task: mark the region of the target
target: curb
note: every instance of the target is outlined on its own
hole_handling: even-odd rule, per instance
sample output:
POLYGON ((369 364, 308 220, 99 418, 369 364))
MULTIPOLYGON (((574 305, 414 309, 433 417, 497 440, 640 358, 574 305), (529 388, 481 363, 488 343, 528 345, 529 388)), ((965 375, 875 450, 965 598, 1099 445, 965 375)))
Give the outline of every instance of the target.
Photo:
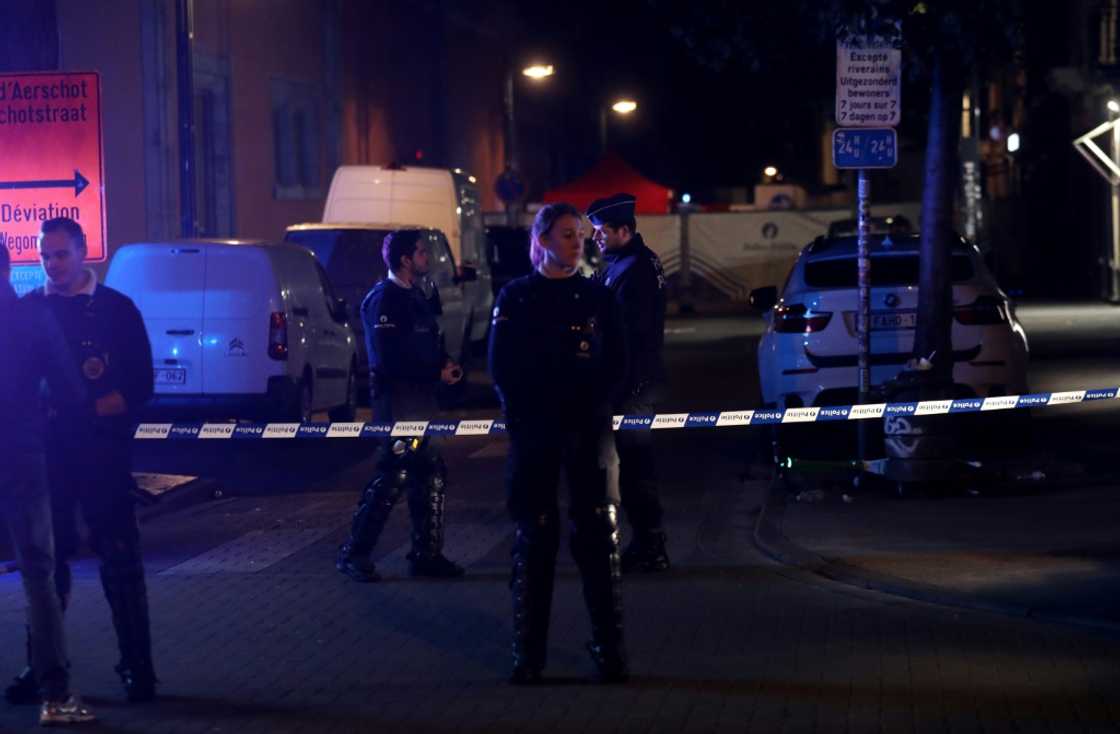
POLYGON ((1110 636, 1120 636, 1120 623, 1111 620, 1047 613, 1026 605, 990 601, 977 596, 869 570, 843 562, 831 561, 790 540, 781 529, 786 505, 784 481, 776 478, 771 481, 755 526, 753 537, 754 544, 764 554, 778 562, 813 574, 826 579, 859 588, 941 606, 993 613, 1048 623, 1083 627, 1106 633, 1110 636))

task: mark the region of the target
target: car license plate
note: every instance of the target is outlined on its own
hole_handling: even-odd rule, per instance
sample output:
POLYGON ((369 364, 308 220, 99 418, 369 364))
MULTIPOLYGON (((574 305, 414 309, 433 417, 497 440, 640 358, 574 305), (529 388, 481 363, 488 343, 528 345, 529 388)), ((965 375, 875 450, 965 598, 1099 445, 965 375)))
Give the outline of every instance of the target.
POLYGON ((186 382, 186 368, 154 368, 154 381, 156 385, 184 385, 186 382))
POLYGON ((916 311, 900 311, 896 312, 875 312, 871 314, 871 331, 897 330, 910 330, 915 329, 917 320, 916 311))

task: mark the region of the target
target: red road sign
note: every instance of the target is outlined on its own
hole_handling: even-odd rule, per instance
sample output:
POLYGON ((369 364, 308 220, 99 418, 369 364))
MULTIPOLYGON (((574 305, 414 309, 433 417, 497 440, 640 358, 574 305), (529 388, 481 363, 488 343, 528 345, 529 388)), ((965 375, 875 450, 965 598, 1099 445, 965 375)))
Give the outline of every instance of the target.
POLYGON ((13 264, 28 264, 38 262, 36 243, 42 221, 61 216, 71 217, 81 225, 86 235, 89 261, 102 262, 107 258, 101 132, 100 80, 96 72, 77 73, 28 73, 0 74, 0 243, 8 248, 13 264))

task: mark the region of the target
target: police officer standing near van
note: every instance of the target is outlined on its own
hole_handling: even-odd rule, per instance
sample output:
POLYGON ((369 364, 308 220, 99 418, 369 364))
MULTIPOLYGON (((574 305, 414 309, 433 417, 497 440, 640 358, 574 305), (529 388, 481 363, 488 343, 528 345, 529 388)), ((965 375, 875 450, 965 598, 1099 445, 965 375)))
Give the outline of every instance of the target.
MULTIPOLYGON (((64 609, 69 599, 72 578, 66 560, 78 551, 79 539, 75 515, 79 507, 88 529, 90 545, 100 559, 100 576, 118 640, 120 661, 116 668, 121 677, 129 702, 151 701, 155 696, 156 677, 152 660, 148 601, 134 501, 135 484, 131 474, 131 444, 136 412, 153 395, 153 365, 149 340, 140 312, 127 296, 99 283, 95 272, 85 267, 86 241, 81 226, 70 218, 55 218, 42 222, 39 244, 40 259, 47 278, 46 285, 25 297, 45 304, 59 323, 95 407, 95 416, 61 406, 50 426, 47 457, 58 563, 55 576, 64 609)), ((20 691, 8 689, 9 700, 20 691)))
MULTIPOLYGON (((646 245, 636 229, 635 207, 636 199, 632 194, 621 193, 592 202, 586 214, 594 228, 594 239, 603 255, 606 267, 598 276, 599 281, 612 291, 622 310, 629 352, 630 373, 621 404, 614 406, 618 414, 646 415, 655 413, 663 392, 665 373, 663 357, 666 284, 660 260, 646 245)), ((634 532, 633 539, 622 555, 623 572, 654 572, 666 570, 670 565, 662 522, 663 514, 658 487, 652 434, 647 431, 623 431, 616 436, 621 467, 620 486, 622 506, 634 532)))
MULTIPOLYGON (((385 423, 414 420, 430 420, 438 411, 437 390, 441 382, 452 386, 462 379, 462 368, 444 353, 437 317, 438 294, 424 295, 421 282, 429 269, 429 253, 421 230, 397 230, 385 237, 381 253, 390 275, 375 285, 360 306, 370 364, 371 401, 374 422, 385 423)), ((411 575, 442 578, 461 577, 465 569, 443 556, 446 467, 433 437, 390 437, 380 446, 375 477, 364 489, 353 518, 350 536, 340 547, 336 563, 338 571, 362 583, 380 579, 370 555, 400 495, 407 492, 412 526, 412 547, 408 557, 411 575)))

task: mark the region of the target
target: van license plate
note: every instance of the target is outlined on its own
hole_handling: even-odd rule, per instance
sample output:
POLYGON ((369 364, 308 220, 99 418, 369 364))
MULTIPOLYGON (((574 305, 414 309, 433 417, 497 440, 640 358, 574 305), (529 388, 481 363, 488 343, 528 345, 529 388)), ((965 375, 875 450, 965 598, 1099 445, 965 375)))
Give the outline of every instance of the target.
POLYGON ((880 312, 871 314, 871 330, 875 331, 894 330, 910 330, 915 329, 917 320, 916 311, 902 311, 898 312, 880 312))
POLYGON ((186 368, 154 368, 154 381, 156 385, 184 385, 186 382, 186 368))

